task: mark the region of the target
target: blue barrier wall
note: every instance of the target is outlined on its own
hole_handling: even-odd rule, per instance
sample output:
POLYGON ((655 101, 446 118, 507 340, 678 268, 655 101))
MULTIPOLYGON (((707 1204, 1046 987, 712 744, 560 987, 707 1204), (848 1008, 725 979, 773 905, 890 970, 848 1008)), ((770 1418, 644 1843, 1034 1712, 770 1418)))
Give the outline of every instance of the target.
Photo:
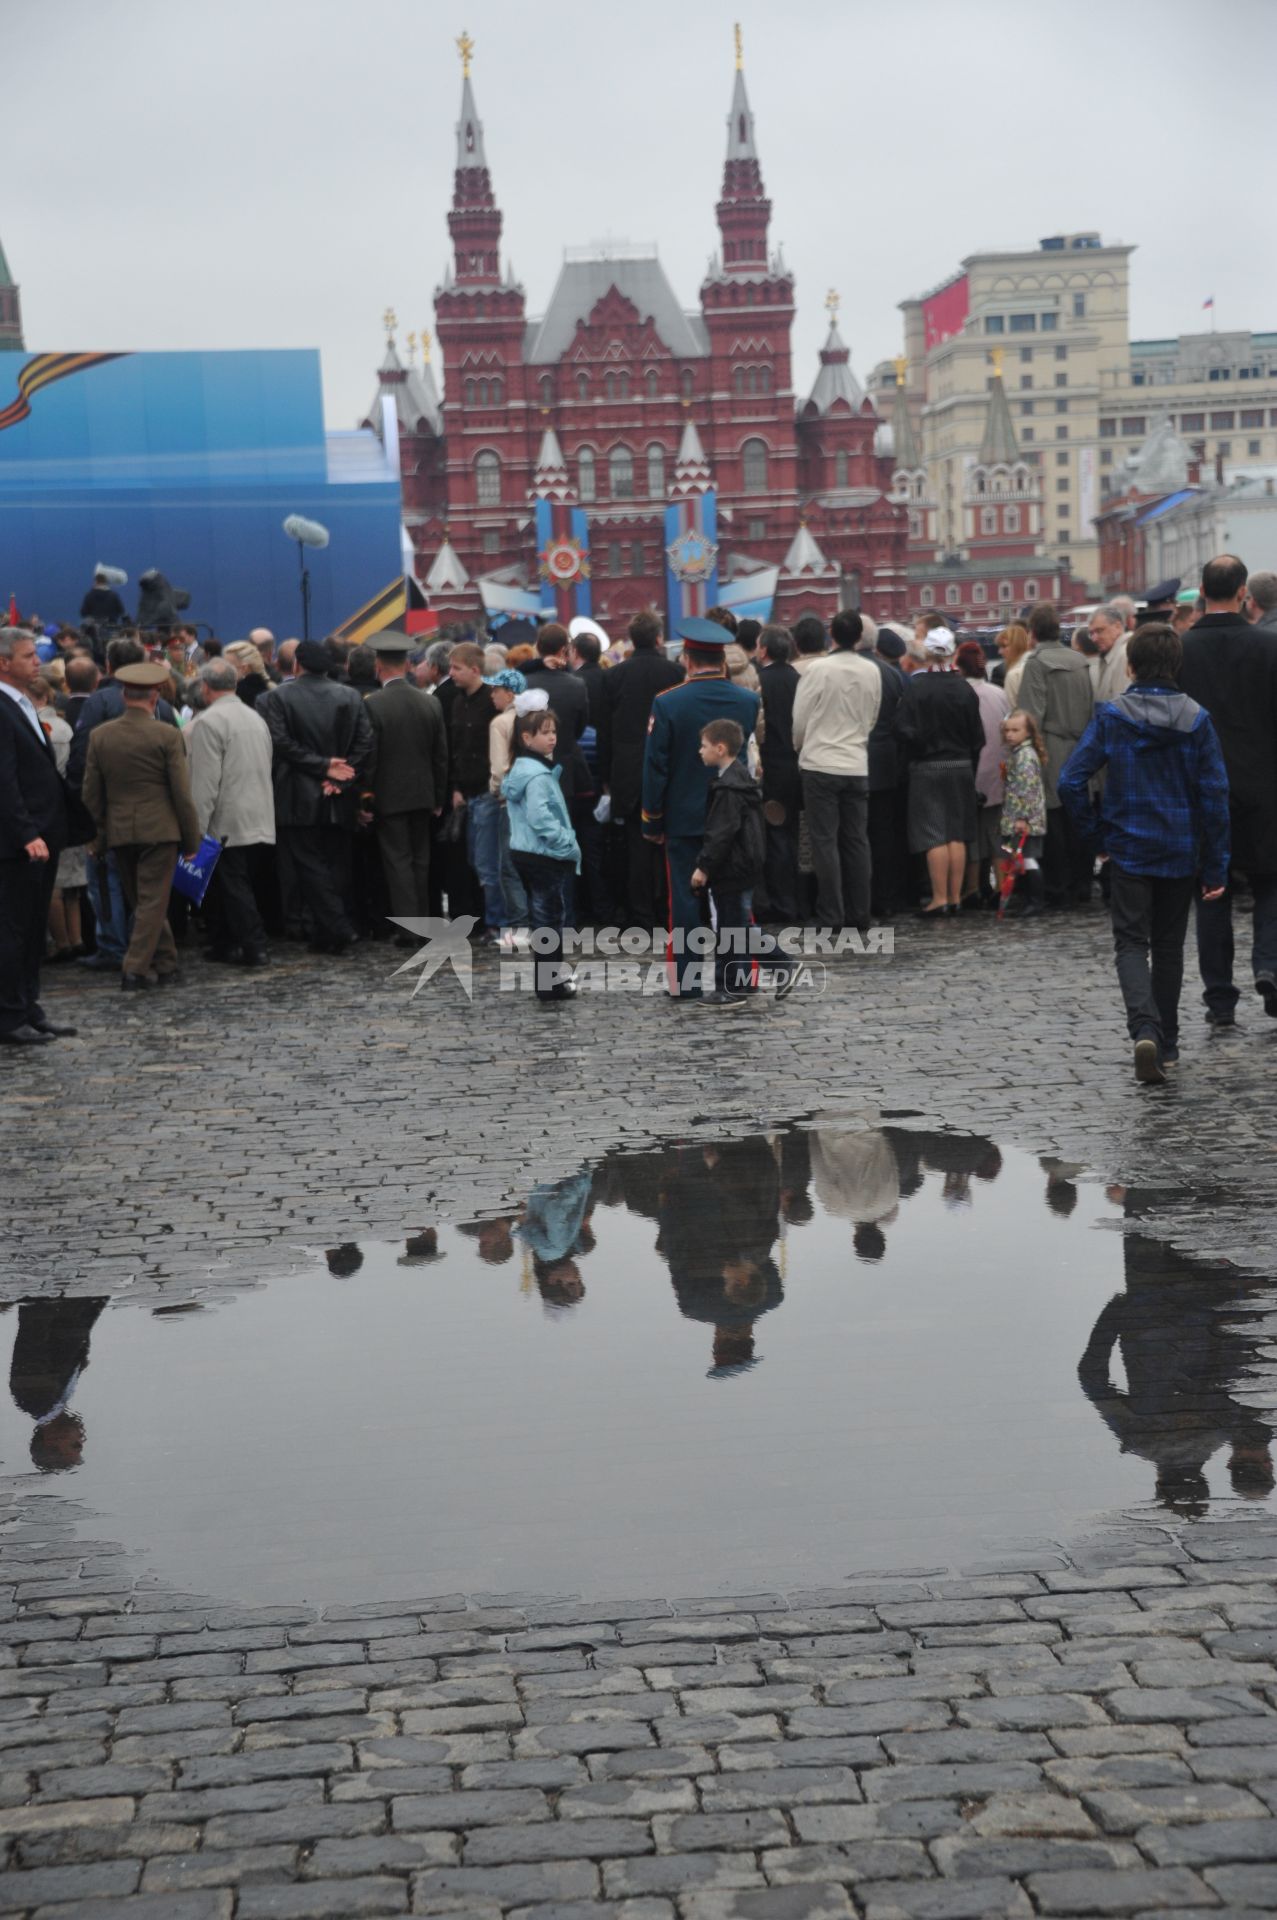
POLYGON ((400 490, 393 474, 363 483, 329 484, 318 351, 138 353, 94 360, 92 355, 4 355, 0 361, 0 599, 50 619, 75 618, 96 562, 123 568, 130 577, 121 597, 134 613, 139 575, 154 566, 191 595, 189 616, 229 639, 263 623, 281 636, 299 630, 298 554, 280 524, 292 512, 322 522, 332 535, 328 548, 308 553, 312 590, 312 632, 333 628, 401 572, 400 490))

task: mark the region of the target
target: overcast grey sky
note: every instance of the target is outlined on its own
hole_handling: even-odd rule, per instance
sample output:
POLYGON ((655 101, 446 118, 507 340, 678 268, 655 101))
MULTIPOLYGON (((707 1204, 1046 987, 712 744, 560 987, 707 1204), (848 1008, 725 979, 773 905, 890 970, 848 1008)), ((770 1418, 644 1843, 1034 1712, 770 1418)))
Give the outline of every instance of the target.
POLYGON ((820 0, 603 0, 189 0, 3 0, 6 97, 24 108, 8 146, 0 234, 21 293, 29 348, 320 347, 329 426, 353 425, 372 394, 386 304, 398 309, 401 332, 433 325, 433 291, 445 262, 460 73, 453 39, 465 27, 478 43, 473 76, 508 253, 526 289, 530 315, 545 307, 564 248, 604 236, 655 241, 682 305, 692 307, 713 245, 738 17, 773 229, 796 279, 795 386, 811 384, 832 284, 858 376, 899 347, 898 299, 939 282, 973 249, 1025 244, 1055 231, 1093 228, 1139 246, 1132 264, 1132 330, 1147 337, 1208 327, 1202 301, 1213 293, 1217 326, 1277 330, 1277 261, 1267 239, 1273 170, 1263 104, 1277 51, 1277 0, 917 0, 905 6, 820 0))

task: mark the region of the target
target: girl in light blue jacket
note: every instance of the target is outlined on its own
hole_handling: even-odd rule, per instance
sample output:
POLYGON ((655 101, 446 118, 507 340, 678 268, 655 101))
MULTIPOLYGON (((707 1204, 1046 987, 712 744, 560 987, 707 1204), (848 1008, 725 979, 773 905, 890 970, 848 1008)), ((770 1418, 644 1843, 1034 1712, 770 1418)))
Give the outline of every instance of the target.
POLYGON ((577 989, 561 956, 571 876, 580 871, 580 851, 561 790, 561 768, 551 764, 557 737, 556 717, 545 706, 519 713, 516 702, 514 730, 515 761, 502 783, 502 793, 507 803, 512 861, 527 892, 534 961, 536 997, 549 1005, 570 998, 577 989))

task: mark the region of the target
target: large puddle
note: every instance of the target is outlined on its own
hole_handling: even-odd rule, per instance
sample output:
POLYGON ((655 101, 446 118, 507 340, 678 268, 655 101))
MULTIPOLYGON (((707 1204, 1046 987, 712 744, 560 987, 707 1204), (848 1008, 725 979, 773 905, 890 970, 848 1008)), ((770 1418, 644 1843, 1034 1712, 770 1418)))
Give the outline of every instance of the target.
POLYGON ((452 1590, 688 1594, 835 1582, 854 1570, 967 1563, 1016 1540, 1062 1536, 1100 1511, 1156 1498, 1186 1514, 1222 1497, 1272 1498, 1271 1434, 1255 1379, 1273 1288, 1169 1253, 1145 1232, 1115 1232, 1134 1198, 988 1140, 837 1117, 750 1139, 611 1156, 531 1195, 515 1215, 317 1255, 313 1270, 174 1315, 83 1298, 27 1303, 0 1313, 15 1345, 0 1425, 0 1459, 9 1473, 36 1466, 94 1514, 93 1530, 142 1553, 156 1576, 183 1589, 247 1602, 416 1598, 452 1590))

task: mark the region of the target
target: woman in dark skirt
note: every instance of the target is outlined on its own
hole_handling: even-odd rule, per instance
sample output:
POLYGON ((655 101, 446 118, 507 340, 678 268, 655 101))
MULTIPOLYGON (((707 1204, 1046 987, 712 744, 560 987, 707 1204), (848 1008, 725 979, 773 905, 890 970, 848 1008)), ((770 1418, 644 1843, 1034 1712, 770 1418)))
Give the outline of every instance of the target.
POLYGON ((985 742, 978 699, 965 679, 954 670, 955 638, 947 628, 937 627, 925 636, 926 665, 909 676, 896 716, 895 731, 909 761, 908 832, 910 851, 925 855, 932 895, 922 912, 926 919, 958 911, 969 843, 977 836, 977 804, 975 769, 985 742))

